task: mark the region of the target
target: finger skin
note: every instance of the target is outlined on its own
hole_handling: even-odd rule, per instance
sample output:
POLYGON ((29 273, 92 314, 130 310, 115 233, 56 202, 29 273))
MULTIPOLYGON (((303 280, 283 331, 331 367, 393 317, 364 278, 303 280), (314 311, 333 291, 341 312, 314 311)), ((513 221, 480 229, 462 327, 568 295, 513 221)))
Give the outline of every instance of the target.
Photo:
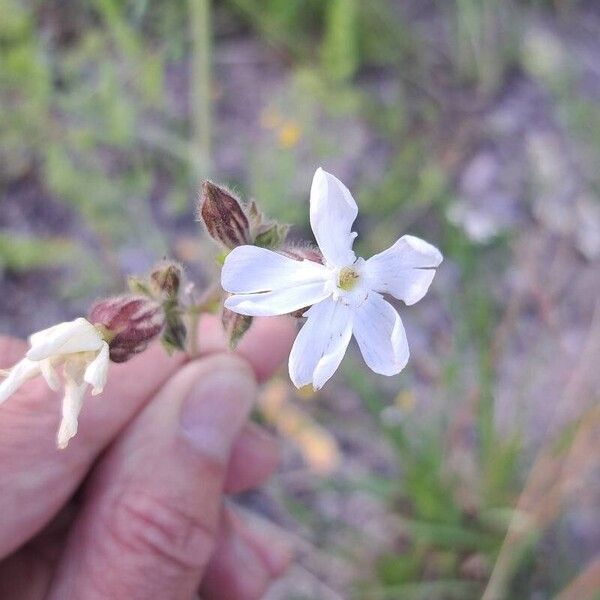
MULTIPOLYGON (((74 502, 70 502, 33 541, 0 563, 0 598, 9 598, 13 600, 35 600, 45 598, 68 533, 77 514, 77 507, 74 502)), ((230 457, 225 485, 225 492, 238 493, 255 487, 264 481, 276 467, 278 456, 276 443, 273 437, 253 423, 247 423, 236 440, 230 457)), ((277 565, 287 564, 289 552, 273 535, 266 534, 263 526, 254 533, 246 519, 236 518, 233 522, 234 534, 241 538, 253 548, 260 569, 266 563, 270 573, 277 573, 277 565)), ((231 562, 236 559, 232 556, 228 557, 221 547, 221 540, 217 540, 217 552, 225 555, 224 562, 231 562)))
POLYGON ((45 599, 52 577, 53 572, 62 552, 67 534, 76 513, 75 506, 70 502, 55 518, 34 540, 4 560, 0 562, 0 598, 14 600, 41 600, 45 599))
MULTIPOLYGON (((296 333, 296 324, 294 319, 285 316, 281 317, 254 318, 251 326, 248 332, 242 339, 236 350, 236 354, 248 360, 252 365, 259 382, 263 382, 269 378, 281 364, 282 360, 288 356, 296 333)), ((199 351, 202 356, 223 352, 228 349, 220 322, 213 315, 203 315, 199 322, 203 333, 199 338, 199 351)))
MULTIPOLYGON (((144 353, 121 365, 111 364, 107 387, 101 396, 86 398, 80 418, 79 432, 65 451, 56 451, 55 436, 60 416, 60 396, 50 391, 40 378, 30 381, 0 407, 0 479, 2 490, 0 497, 0 560, 45 526, 76 489, 97 457, 142 408, 146 405, 150 398, 187 359, 182 353, 169 358, 159 345, 154 345, 144 353)), ((284 358, 292 343, 294 328, 291 319, 257 319, 240 345, 238 354, 247 358, 259 380, 268 377, 284 358)), ((225 345, 220 325, 214 316, 203 316, 199 334, 202 356, 222 351, 225 345)), ((9 367, 19 359, 27 347, 25 343, 11 338, 0 338, 0 368, 9 367)))
POLYGON ((27 343, 23 340, 5 336, 0 336, 0 365, 7 367, 13 365, 23 357, 28 347, 27 343))
POLYGON ((253 423, 248 423, 244 427, 240 435, 235 442, 229 462, 225 487, 225 492, 231 494, 239 493, 256 487, 268 478, 276 470, 279 459, 279 455, 277 443, 274 438, 260 427, 253 423))
POLYGON ((54 443, 60 414, 60 400, 57 394, 52 393, 39 378, 29 382, 0 407, 0 479, 2 486, 0 497, 0 558, 8 554, 42 528, 58 511, 79 485, 94 459, 108 441, 112 439, 141 406, 154 389, 160 386, 182 363, 182 357, 167 359, 158 347, 148 349, 148 354, 134 359, 125 365, 115 365, 111 370, 111 379, 103 396, 87 399, 82 412, 80 432, 66 451, 58 451, 54 443), (140 386, 133 390, 131 381, 138 381, 140 386))
POLYGON ((281 537, 258 522, 256 518, 241 517, 232 505, 224 506, 221 522, 218 543, 208 566, 200 588, 204 600, 258 600, 262 598, 269 584, 287 568, 292 556, 289 545, 281 537))
POLYGON ((256 393, 254 374, 245 360, 222 354, 191 363, 177 373, 130 425, 99 466, 86 495, 85 505, 69 537, 49 598, 84 597, 91 600, 109 598, 155 598, 179 600, 193 595, 214 548, 218 529, 221 499, 232 448, 250 410, 256 393))
POLYGON ((271 579, 269 571, 252 546, 240 535, 236 531, 229 515, 225 514, 222 520, 219 536, 219 543, 211 559, 200 589, 203 598, 207 600, 220 600, 224 598, 231 600, 259 600, 263 595, 271 579))

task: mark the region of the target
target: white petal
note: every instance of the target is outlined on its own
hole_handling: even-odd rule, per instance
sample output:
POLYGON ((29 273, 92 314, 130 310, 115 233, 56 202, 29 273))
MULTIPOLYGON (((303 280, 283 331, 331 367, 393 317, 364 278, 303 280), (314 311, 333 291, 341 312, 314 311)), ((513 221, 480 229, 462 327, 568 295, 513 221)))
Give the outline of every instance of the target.
POLYGON ((99 350, 103 341, 97 329, 84 318, 79 318, 73 321, 62 323, 34 334, 29 339, 31 347, 26 356, 32 360, 41 360, 53 355, 64 354, 86 351, 94 351, 99 350))
POLYGON ((60 387, 61 383, 59 378, 50 359, 45 359, 39 362, 41 373, 45 380, 49 388, 54 391, 58 391, 60 387))
POLYGON ((69 440, 76 435, 78 427, 78 419, 87 385, 86 383, 79 384, 74 380, 67 376, 65 380, 65 393, 62 405, 62 418, 57 435, 57 445, 59 449, 63 449, 67 447, 69 440))
POLYGON ((224 261, 221 277, 222 288, 231 293, 252 293, 283 289, 302 284, 320 281, 324 281, 328 276, 328 269, 323 265, 308 260, 298 261, 267 249, 247 245, 238 247, 231 251, 224 261))
POLYGON ((90 360, 86 354, 77 353, 69 355, 65 359, 63 369, 65 380, 72 380, 78 385, 83 385, 85 372, 90 360))
POLYGON ((353 314, 351 309, 342 303, 329 299, 311 307, 306 314, 308 318, 298 335, 293 345, 289 359, 289 367, 290 377, 295 386, 299 388, 312 382, 314 389, 320 389, 330 378, 338 367, 345 353, 352 334, 352 322, 353 314))
POLYGON ((435 274, 435 269, 442 261, 442 256, 438 249, 421 239, 410 235, 404 235, 393 246, 366 261, 364 271, 369 282, 371 288, 381 293, 388 293, 410 305, 418 301, 426 294, 435 274))
POLYGON ((374 372, 388 376, 397 374, 405 367, 409 358, 409 350, 405 331, 400 317, 395 309, 379 294, 372 292, 367 299, 357 310, 354 317, 353 332, 365 361, 374 372))
POLYGON ((290 288, 263 293, 234 295, 226 299, 224 306, 229 309, 240 314, 255 316, 271 316, 287 314, 305 308, 321 301, 331 295, 331 284, 327 282, 318 282, 316 283, 309 283, 290 288))
POLYGON ((356 235, 350 231, 358 213, 358 208, 348 189, 334 176, 319 168, 315 173, 312 183, 310 195, 310 221, 312 229, 320 249, 328 264, 339 267, 351 265, 356 258, 352 248, 353 241, 356 235))
POLYGON ((0 382, 0 405, 14 393, 28 380, 40 374, 40 365, 36 362, 24 358, 10 369, 6 378, 0 382))
POLYGON ((106 382, 109 364, 109 347, 107 343, 103 341, 100 351, 94 360, 86 368, 84 376, 84 381, 88 383, 92 386, 92 394, 95 395, 100 394, 103 390, 106 382))

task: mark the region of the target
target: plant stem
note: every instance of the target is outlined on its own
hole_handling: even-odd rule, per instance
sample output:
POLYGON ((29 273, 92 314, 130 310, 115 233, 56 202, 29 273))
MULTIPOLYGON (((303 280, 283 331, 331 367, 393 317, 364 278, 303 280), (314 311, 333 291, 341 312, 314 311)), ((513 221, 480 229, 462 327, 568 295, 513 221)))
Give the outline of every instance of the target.
POLYGON ((210 0, 189 0, 190 22, 192 38, 192 54, 190 92, 191 117, 192 125, 191 162, 195 168, 194 177, 201 175, 206 176, 211 168, 211 90, 211 13, 210 0))
POLYGON ((197 357, 198 352, 198 327, 201 314, 205 313, 214 314, 221 307, 222 292, 219 286, 213 285, 206 290, 199 299, 193 299, 187 307, 185 312, 188 330, 188 353, 191 358, 197 357))
POLYGON ((198 355, 198 327, 200 315, 201 314, 199 310, 189 310, 188 313, 188 340, 189 338, 188 351, 189 357, 193 359, 198 355))

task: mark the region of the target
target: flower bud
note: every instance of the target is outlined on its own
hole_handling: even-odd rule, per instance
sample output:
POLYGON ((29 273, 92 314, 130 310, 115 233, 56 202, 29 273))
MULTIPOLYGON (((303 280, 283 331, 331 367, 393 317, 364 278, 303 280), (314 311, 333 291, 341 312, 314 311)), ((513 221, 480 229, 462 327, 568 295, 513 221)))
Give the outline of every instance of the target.
POLYGON ((209 181, 203 181, 199 210, 199 216, 211 237, 229 249, 250 243, 250 226, 249 221, 238 199, 225 189, 209 181))
POLYGON ((252 317, 250 316, 238 314, 226 308, 223 308, 222 317, 222 323, 228 344, 230 349, 234 350, 252 324, 252 317))
POLYGON ((182 275, 182 268, 177 263, 170 261, 164 261, 155 266, 150 275, 150 279, 154 288, 159 295, 171 298, 177 297, 180 287, 182 275))
POLYGON ((105 338, 109 345, 111 361, 118 363, 124 362, 146 349, 150 341, 159 335, 164 326, 165 320, 164 312, 159 303, 143 296, 136 296, 126 295, 101 300, 95 303, 90 310, 88 320, 97 327, 103 331, 105 338))

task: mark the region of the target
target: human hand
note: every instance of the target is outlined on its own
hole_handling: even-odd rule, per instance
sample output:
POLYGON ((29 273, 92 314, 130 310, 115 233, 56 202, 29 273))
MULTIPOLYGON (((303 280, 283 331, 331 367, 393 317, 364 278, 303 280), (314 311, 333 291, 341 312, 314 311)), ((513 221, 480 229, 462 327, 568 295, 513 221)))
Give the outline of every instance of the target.
MULTIPOLYGON (((272 578, 280 574, 289 561, 289 552, 281 540, 252 521, 240 517, 224 500, 224 495, 255 487, 273 472, 277 458, 273 440, 255 426, 246 422, 256 391, 256 382, 267 378, 289 352, 294 331, 290 319, 257 320, 234 356, 225 352, 220 327, 213 317, 202 318, 200 357, 187 363, 182 354, 167 358, 158 346, 122 365, 111 365, 110 380, 102 396, 85 400, 77 436, 65 451, 55 450, 55 429, 60 416, 59 400, 40 379, 30 381, 0 408, 0 597, 12 599, 184 599, 193 598, 199 591, 204 599, 249 600, 260 598, 272 578)), ((0 337, 0 367, 10 365, 24 353, 25 342, 0 337)))

